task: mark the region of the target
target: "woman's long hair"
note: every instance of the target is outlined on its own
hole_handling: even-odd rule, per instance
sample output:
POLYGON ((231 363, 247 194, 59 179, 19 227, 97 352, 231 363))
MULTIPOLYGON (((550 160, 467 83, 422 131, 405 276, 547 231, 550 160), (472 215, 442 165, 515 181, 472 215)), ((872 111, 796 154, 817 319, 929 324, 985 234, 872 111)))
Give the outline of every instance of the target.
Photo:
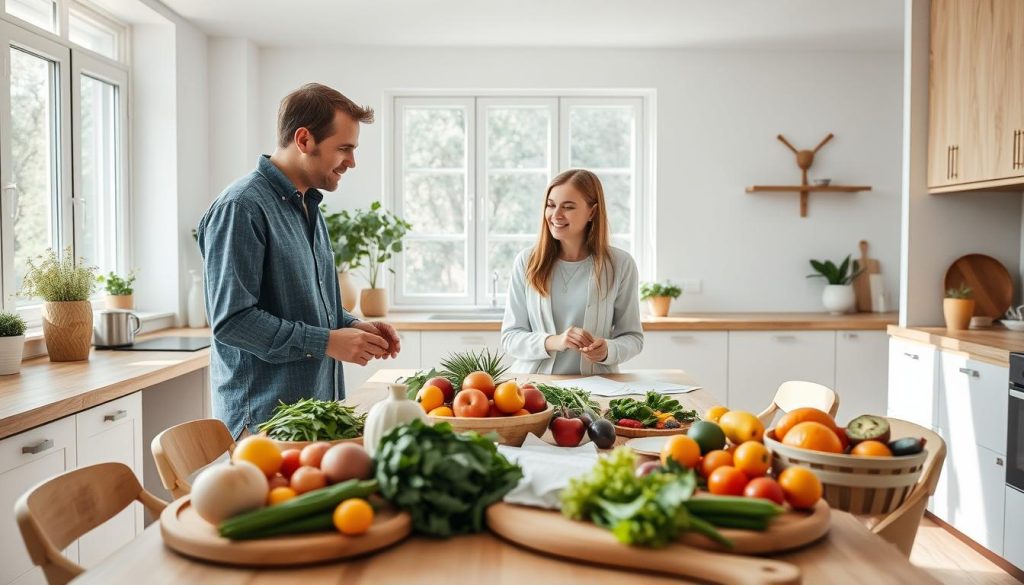
POLYGON ((611 258, 609 229, 603 187, 598 177, 590 171, 581 169, 571 169, 561 173, 552 180, 548 187, 543 201, 540 230, 537 243, 528 261, 526 273, 528 283, 543 296, 550 295, 550 284, 555 264, 558 259, 561 245, 551 234, 545 214, 548 198, 553 188, 568 183, 572 185, 583 197, 590 207, 596 207, 592 220, 587 224, 584 240, 584 248, 594 257, 594 271, 599 290, 605 294, 614 278, 614 269, 611 258))

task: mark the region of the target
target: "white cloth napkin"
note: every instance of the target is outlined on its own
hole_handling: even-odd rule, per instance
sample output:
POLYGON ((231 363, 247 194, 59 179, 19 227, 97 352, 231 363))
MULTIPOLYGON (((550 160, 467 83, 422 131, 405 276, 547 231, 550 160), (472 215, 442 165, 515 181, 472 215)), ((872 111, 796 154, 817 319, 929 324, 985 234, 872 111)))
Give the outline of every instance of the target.
POLYGON ((572 448, 560 447, 550 444, 533 434, 528 434, 521 448, 498 444, 499 453, 522 466, 524 476, 516 487, 503 497, 505 502, 543 508, 560 509, 561 505, 559 498, 560 491, 568 486, 569 479, 587 474, 598 460, 597 448, 592 442, 572 448))

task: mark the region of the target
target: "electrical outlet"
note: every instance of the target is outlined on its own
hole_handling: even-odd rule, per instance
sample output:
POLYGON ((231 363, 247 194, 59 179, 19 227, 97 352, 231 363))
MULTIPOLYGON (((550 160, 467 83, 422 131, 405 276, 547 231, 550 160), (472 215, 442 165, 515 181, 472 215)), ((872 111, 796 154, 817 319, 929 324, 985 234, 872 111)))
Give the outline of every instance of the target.
POLYGON ((702 279, 697 278, 682 279, 682 286, 684 294, 700 294, 702 290, 702 279))

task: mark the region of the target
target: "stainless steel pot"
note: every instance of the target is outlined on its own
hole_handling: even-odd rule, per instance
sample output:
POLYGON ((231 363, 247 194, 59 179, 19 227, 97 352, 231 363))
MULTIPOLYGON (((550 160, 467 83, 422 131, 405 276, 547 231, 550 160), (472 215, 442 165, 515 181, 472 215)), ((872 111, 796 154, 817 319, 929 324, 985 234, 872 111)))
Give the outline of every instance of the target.
POLYGON ((129 346, 133 344, 135 335, 141 328, 141 323, 139 319, 134 313, 124 310, 107 309, 99 311, 94 320, 94 343, 97 348, 129 346))

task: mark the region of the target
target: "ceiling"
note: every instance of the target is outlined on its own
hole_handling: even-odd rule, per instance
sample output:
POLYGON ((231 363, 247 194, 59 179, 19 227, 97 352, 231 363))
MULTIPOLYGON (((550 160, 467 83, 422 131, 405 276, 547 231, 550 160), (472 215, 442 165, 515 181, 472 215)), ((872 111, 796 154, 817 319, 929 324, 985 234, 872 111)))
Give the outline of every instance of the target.
POLYGON ((903 2, 896 0, 415 0, 165 0, 162 2, 211 36, 248 38, 262 47, 295 47, 341 45, 456 47, 468 46, 501 47, 573 47, 808 50, 858 50, 901 51, 903 31, 903 2))

